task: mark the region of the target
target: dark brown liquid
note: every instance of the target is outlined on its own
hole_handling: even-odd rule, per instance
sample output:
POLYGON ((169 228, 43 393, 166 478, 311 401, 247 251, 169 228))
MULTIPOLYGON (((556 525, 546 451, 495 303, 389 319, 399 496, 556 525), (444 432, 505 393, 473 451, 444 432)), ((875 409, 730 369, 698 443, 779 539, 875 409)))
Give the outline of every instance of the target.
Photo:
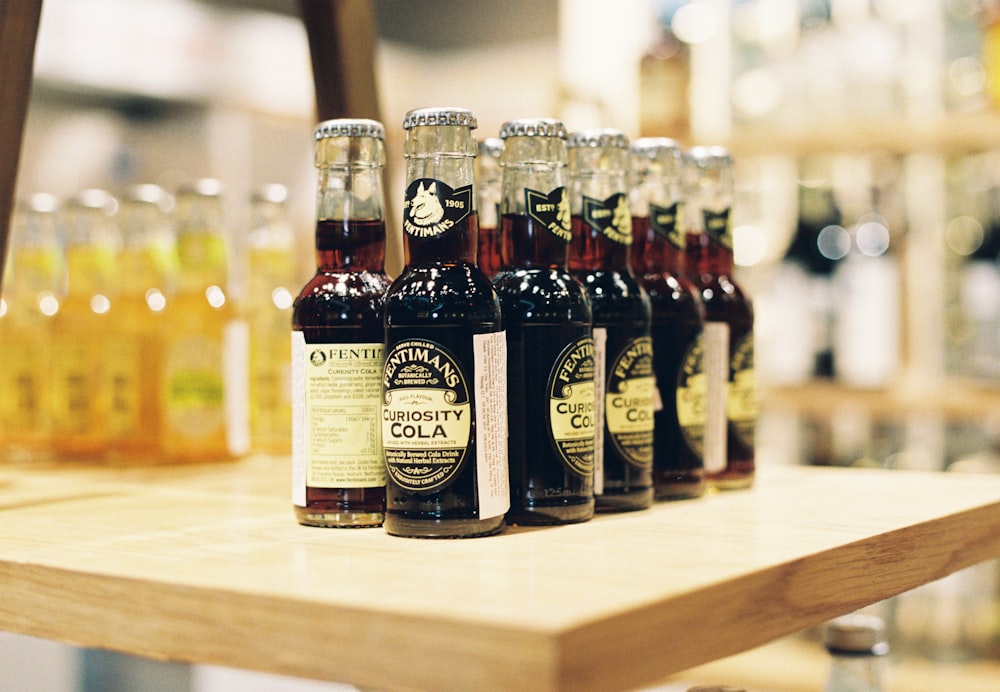
POLYGON ((479 230, 478 245, 478 265, 480 269, 488 278, 492 279, 498 274, 501 265, 500 232, 496 226, 481 226, 479 230))
POLYGON ((511 498, 510 522, 524 524, 554 524, 583 521, 590 518, 594 512, 593 474, 574 471, 562 459, 553 440, 550 416, 549 381, 560 356, 569 345, 591 336, 592 313, 585 290, 565 269, 568 243, 527 216, 505 214, 502 219, 503 238, 508 267, 494 281, 502 309, 508 349, 508 409, 511 498))
MULTIPOLYGON (((649 336, 651 315, 648 298, 633 275, 628 264, 629 246, 611 241, 577 215, 572 216, 572 237, 570 252, 570 270, 584 286, 591 301, 594 327, 606 329, 606 380, 615 357, 630 340, 649 336)), ((650 506, 653 496, 652 468, 635 466, 623 458, 608 441, 610 435, 605 422, 604 467, 604 492, 596 497, 596 511, 620 511, 640 509, 650 506)))
MULTIPOLYGON (((294 304, 292 329, 302 331, 306 344, 383 343, 382 303, 389 282, 383 270, 385 239, 385 226, 382 220, 319 220, 316 230, 317 273, 304 287, 294 304)), ((320 488, 306 486, 306 507, 295 507, 300 523, 328 526, 342 526, 379 525, 385 509, 385 488, 320 488)))
MULTIPOLYGON (((473 384, 477 367, 473 350, 473 335, 498 332, 501 328, 500 309, 496 294, 489 280, 474 263, 476 255, 477 216, 473 213, 440 238, 419 238, 404 234, 409 263, 387 292, 384 315, 387 354, 404 340, 420 339, 440 345, 455 357, 465 382, 470 383, 473 409, 472 429, 475 430, 475 400, 473 384)), ((395 535, 419 537, 460 537, 492 534, 504 527, 504 516, 479 519, 476 460, 476 437, 472 434, 462 468, 445 487, 423 492, 404 488, 390 479, 387 486, 386 530, 395 535)))
POLYGON ((633 264, 639 271, 639 280, 649 295, 652 312, 651 333, 654 345, 654 369, 663 408, 655 412, 654 453, 653 473, 656 499, 692 497, 703 494, 705 486, 702 454, 692 447, 685 435, 678 418, 676 391, 689 351, 702 334, 702 319, 700 301, 693 287, 689 282, 674 275, 668 268, 677 264, 677 249, 653 229, 648 217, 633 217, 633 264))
MULTIPOLYGON (((691 280, 702 299, 705 321, 726 322, 729 326, 730 362, 737 346, 744 337, 752 335, 754 318, 750 302, 732 278, 733 263, 732 252, 704 233, 687 233, 684 266, 687 277, 691 280)), ((727 426, 727 454, 726 469, 708 476, 710 482, 720 487, 746 487, 752 484, 755 473, 754 449, 735 430, 730 422, 727 426)), ((731 367, 728 381, 732 383, 734 373, 731 367)))

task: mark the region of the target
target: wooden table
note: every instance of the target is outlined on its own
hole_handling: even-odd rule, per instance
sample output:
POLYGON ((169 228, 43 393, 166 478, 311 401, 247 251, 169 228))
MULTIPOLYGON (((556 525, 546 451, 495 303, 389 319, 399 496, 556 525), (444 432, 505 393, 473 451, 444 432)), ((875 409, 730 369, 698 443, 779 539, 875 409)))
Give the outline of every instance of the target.
POLYGON ((491 538, 434 542, 390 537, 380 530, 330 530, 297 526, 289 501, 289 460, 256 457, 234 464, 196 467, 116 469, 60 465, 0 465, 0 629, 150 657, 213 664, 346 682, 372 689, 607 689, 648 684, 670 673, 748 649, 1000 554, 1000 477, 795 467, 763 468, 755 489, 654 506, 646 512, 600 517, 581 525, 533 529, 515 528, 491 538))

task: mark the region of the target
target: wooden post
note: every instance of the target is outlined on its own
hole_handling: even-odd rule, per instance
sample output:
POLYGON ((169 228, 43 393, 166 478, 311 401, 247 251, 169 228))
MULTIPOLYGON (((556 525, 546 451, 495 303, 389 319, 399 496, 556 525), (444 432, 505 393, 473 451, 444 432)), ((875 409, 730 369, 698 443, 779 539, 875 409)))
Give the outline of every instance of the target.
POLYGON ((41 0, 3 0, 0 4, 0 282, 2 282, 8 244, 10 218, 13 207, 18 165, 25 117, 29 98, 32 79, 34 52, 41 10, 41 0))

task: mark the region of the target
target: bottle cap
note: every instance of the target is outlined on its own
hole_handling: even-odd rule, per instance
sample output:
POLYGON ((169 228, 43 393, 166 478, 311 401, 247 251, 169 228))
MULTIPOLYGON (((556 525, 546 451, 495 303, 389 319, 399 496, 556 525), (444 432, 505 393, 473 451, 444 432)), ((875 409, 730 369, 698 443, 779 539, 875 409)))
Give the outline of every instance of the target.
POLYGON ((478 143, 478 151, 480 156, 487 156, 495 158, 499 158, 502 154, 504 149, 504 142, 498 138, 488 138, 478 143))
POLYGON ((662 155, 666 155, 678 158, 681 156, 681 151, 680 146, 677 141, 664 137, 643 137, 633 141, 630 147, 631 153, 639 157, 652 159, 662 155))
POLYGON ((697 146, 690 149, 685 156, 686 161, 700 168, 727 166, 732 164, 732 158, 728 150, 721 146, 713 145, 711 146, 697 146))
POLYGON ((385 133, 384 126, 380 122, 369 119, 333 119, 318 123, 313 134, 316 140, 335 137, 370 137, 384 141, 385 133))
POLYGON ((549 118, 527 118, 505 122, 501 128, 500 133, 500 138, 505 139, 509 137, 524 136, 549 137, 566 138, 567 134, 565 126, 561 121, 549 118))
POLYGON ((618 148, 627 149, 630 144, 627 135, 620 130, 608 128, 601 129, 589 129, 576 132, 569 135, 567 145, 571 148, 618 148))
POLYGON ((462 108, 442 107, 416 109, 409 111, 404 118, 403 129, 408 130, 415 127, 424 126, 461 126, 476 129, 478 125, 476 117, 470 110, 462 108))
POLYGON ((889 646, 885 638, 885 628, 883 620, 876 616, 861 614, 856 613, 838 618, 829 622, 825 628, 824 643, 825 647, 832 653, 882 655, 888 653, 889 646))

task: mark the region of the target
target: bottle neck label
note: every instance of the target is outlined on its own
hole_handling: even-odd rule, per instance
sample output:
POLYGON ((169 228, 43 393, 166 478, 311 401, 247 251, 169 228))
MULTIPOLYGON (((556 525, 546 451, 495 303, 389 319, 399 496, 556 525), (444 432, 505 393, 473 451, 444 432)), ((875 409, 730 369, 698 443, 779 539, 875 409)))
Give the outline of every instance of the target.
POLYGON ((583 220, 609 240, 623 246, 629 246, 632 242, 631 216, 626 195, 622 193, 615 193, 603 201, 583 195, 583 220))
POLYGON ((707 235, 726 249, 732 251, 733 247, 733 238, 730 220, 730 209, 719 211, 703 210, 704 227, 707 235))
POLYGON ((526 188, 524 189, 527 214, 529 217, 543 226, 556 237, 568 243, 572 239, 571 227, 571 219, 569 202, 565 187, 559 186, 547 194, 526 188))
POLYGON ((404 201, 404 231, 411 237, 419 239, 430 238, 438 238, 444 235, 466 218, 473 210, 473 185, 468 185, 457 188, 453 188, 439 180, 428 178, 421 178, 411 182, 407 188, 404 201))
POLYGON ((678 203, 666 207, 653 204, 649 205, 649 214, 650 224, 658 237, 668 242, 676 249, 684 249, 684 237, 677 224, 678 203))

